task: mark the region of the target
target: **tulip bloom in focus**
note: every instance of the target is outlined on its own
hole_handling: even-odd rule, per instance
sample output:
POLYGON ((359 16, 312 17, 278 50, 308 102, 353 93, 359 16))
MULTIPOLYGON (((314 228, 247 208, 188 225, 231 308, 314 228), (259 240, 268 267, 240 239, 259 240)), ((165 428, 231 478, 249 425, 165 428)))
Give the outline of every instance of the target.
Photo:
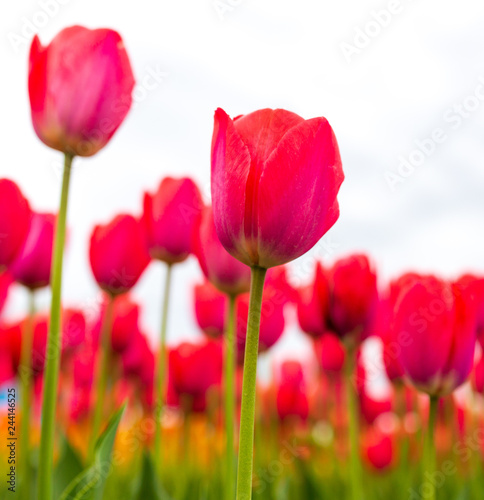
POLYGON ((16 257, 20 249, 29 230, 31 215, 31 210, 28 202, 25 198, 16 184, 8 179, 0 179, 0 271, 11 264, 16 257))
POLYGON ((215 123, 212 144, 212 194, 214 221, 219 239, 228 252, 246 265, 268 268, 286 263, 302 255, 315 245, 337 220, 339 212, 336 196, 344 177, 337 142, 331 127, 325 118, 304 119, 290 111, 265 109, 232 119, 220 108, 215 112, 215 123))
POLYGON ((130 109, 132 99, 131 95, 135 82, 129 59, 119 33, 109 29, 98 29, 92 30, 79 26, 74 26, 62 30, 47 46, 43 46, 36 35, 33 40, 30 51, 29 66, 29 92, 33 125, 38 137, 49 147, 74 156, 91 156, 105 146, 122 122, 130 109))

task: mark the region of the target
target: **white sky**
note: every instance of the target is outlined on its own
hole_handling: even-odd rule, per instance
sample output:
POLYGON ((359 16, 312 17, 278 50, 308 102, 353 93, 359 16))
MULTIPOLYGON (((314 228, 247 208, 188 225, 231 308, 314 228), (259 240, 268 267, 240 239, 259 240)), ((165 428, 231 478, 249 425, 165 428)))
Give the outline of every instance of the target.
MULTIPOLYGON (((327 262, 357 249, 371 253, 384 280, 408 269, 438 272, 450 277, 466 270, 484 271, 484 123, 483 102, 473 97, 484 81, 484 3, 477 0, 462 0, 457 3, 434 0, 371 1, 367 0, 312 1, 250 0, 142 0, 137 2, 116 0, 53 0, 44 2, 50 5, 50 18, 43 14, 42 1, 4 1, 0 38, 0 54, 3 70, 0 97, 1 175, 16 180, 36 210, 57 210, 60 188, 60 154, 44 146, 34 134, 30 120, 27 93, 27 42, 21 38, 32 22, 45 44, 62 28, 73 24, 114 28, 122 34, 137 77, 136 104, 109 145, 95 157, 77 161, 73 178, 69 211, 70 236, 64 276, 64 302, 88 306, 94 303, 98 292, 90 272, 87 247, 90 230, 95 223, 106 221, 120 211, 140 212, 143 189, 154 190, 163 175, 190 175, 209 193, 209 154, 214 110, 220 106, 233 116, 264 107, 284 107, 307 118, 323 115, 331 122, 339 141, 346 178, 340 194, 341 218, 314 253, 327 262), (416 147, 415 141, 429 139, 433 133, 444 137, 425 160, 392 191, 385 178, 386 172, 396 172, 400 156, 408 158, 416 147), (344 54, 358 32, 366 28, 374 36, 348 61, 344 54), (146 76, 153 72, 162 74, 160 84, 146 86, 146 76), (374 23, 374 13, 391 7, 394 13, 379 15, 385 27, 374 23), (458 121, 456 106, 462 104, 472 111, 458 121), (221 18, 215 7, 226 10, 221 18)), ((197 335, 192 313, 191 286, 200 276, 196 263, 192 260, 176 269, 169 333, 170 342, 197 335)), ((134 291, 144 304, 143 323, 152 338, 156 338, 161 300, 162 265, 154 263, 134 291)), ((277 352, 294 351, 294 345, 308 346, 290 327, 277 352)), ((8 315, 20 315, 25 305, 24 291, 18 290, 10 297, 8 315)), ((293 266, 297 281, 308 280, 312 257, 304 257, 293 266)), ((50 298, 46 291, 38 299, 45 308, 50 298)))

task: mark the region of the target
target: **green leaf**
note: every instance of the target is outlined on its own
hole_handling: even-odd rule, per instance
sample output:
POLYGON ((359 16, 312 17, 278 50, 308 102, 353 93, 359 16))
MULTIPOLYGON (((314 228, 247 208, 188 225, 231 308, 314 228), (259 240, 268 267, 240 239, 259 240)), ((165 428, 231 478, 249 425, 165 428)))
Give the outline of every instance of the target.
POLYGON ((63 493, 59 500, 101 500, 103 495, 104 487, 112 466, 111 455, 118 427, 125 409, 126 405, 123 405, 111 418, 106 429, 98 439, 95 446, 95 457, 93 462, 90 466, 75 477, 63 493))
POLYGON ((83 469, 82 461, 67 439, 64 436, 62 447, 62 453, 54 472, 54 497, 58 498, 75 477, 81 473, 83 469))
POLYGON ((151 457, 146 451, 143 455, 143 459, 141 480, 138 491, 135 497, 136 500, 143 500, 147 499, 158 500, 169 500, 170 498, 166 492, 163 489, 155 472, 155 469, 151 457))

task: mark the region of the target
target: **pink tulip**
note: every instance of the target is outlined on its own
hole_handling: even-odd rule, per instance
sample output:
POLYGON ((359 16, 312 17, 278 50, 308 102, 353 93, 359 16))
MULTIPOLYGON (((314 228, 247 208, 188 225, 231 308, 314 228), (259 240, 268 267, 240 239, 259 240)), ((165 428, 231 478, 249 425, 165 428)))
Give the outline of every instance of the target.
POLYGON ((222 347, 220 343, 212 341, 207 341, 202 343, 196 343, 185 342, 170 351, 169 356, 169 379, 176 394, 182 401, 184 398, 195 399, 201 396, 205 396, 208 390, 214 386, 220 384, 222 372, 222 347))
POLYGON ((378 297, 376 275, 367 257, 361 254, 356 254, 346 258, 338 260, 329 271, 330 295, 329 317, 330 329, 344 340, 360 341, 368 334, 375 318, 378 302, 378 297))
POLYGON ((0 325, 0 386, 2 386, 5 382, 9 381, 15 377, 15 371, 14 362, 11 350, 10 339, 5 333, 4 329, 4 325, 0 325))
POLYGON ((105 225, 97 225, 93 230, 90 241, 90 258, 91 268, 98 285, 104 290, 113 296, 127 292, 134 286, 149 263, 150 259, 146 246, 145 234, 141 222, 132 216, 123 214, 115 217, 112 221, 105 225))
POLYGON ((268 268, 289 262, 306 253, 328 231, 338 218, 339 212, 336 196, 344 177, 337 142, 332 130, 325 118, 317 118, 306 120, 295 114, 281 109, 274 110, 266 109, 232 119, 220 108, 216 110, 212 146, 212 196, 215 227, 221 243, 231 255, 247 265, 268 268))
POLYGON ((79 26, 74 26, 62 30, 46 47, 42 46, 37 35, 33 40, 30 51, 29 70, 29 90, 32 120, 37 135, 47 146, 72 155, 91 156, 104 147, 123 121, 130 108, 132 100, 131 93, 135 83, 129 59, 120 36, 117 32, 107 29, 90 30, 79 26))
POLYGON ((0 179, 0 271, 5 267, 9 267, 16 257, 28 233, 31 219, 31 210, 28 202, 24 197, 15 183, 7 179, 0 179))
POLYGON ((0 271, 0 315, 7 299, 10 287, 12 283, 12 279, 11 275, 7 272, 3 272, 2 274, 0 271))
POLYGON ((208 281, 201 284, 196 285, 194 289, 195 314, 197 322, 202 331, 209 337, 214 338, 219 338, 224 334, 225 328, 225 318, 228 306, 228 299, 226 295, 218 290, 208 281))
POLYGON ((337 336, 329 332, 327 332, 315 341, 316 354, 323 370, 330 374, 339 374, 343 372, 346 354, 344 347, 337 336))
POLYGON ((304 421, 308 418, 309 412, 309 404, 304 377, 303 369, 301 363, 297 361, 285 361, 282 365, 280 371, 281 371, 280 378, 277 389, 276 402, 277 412, 280 420, 284 420, 294 416, 304 421))
POLYGON ((396 305, 394 320, 395 335, 404 332, 410 340, 402 345, 400 360, 407 376, 416 387, 432 396, 440 396, 450 393, 464 382, 471 371, 476 340, 475 323, 475 305, 468 293, 460 286, 442 281, 432 276, 421 276, 414 279, 405 287, 401 289, 396 305))
POLYGON ((202 270, 207 279, 216 287, 223 292, 230 295, 238 295, 241 293, 248 292, 250 288, 250 268, 230 255, 221 244, 216 232, 213 217, 213 212, 211 207, 206 207, 202 210, 199 223, 194 235, 194 250, 202 270))
POLYGON ((319 338, 328 330, 327 319, 329 312, 329 286, 327 277, 321 264, 317 263, 313 282, 308 285, 301 288, 298 294, 298 318, 301 329, 310 336, 314 338, 319 338))
POLYGON ((366 437, 365 442, 365 450, 366 458, 371 466, 378 471, 384 471, 389 469, 393 464, 395 452, 393 442, 391 437, 376 429, 371 429, 371 430, 366 437))
POLYGON ((32 290, 48 286, 50 282, 53 242, 56 219, 55 214, 43 213, 33 213, 29 230, 23 244, 10 268, 11 276, 19 283, 32 290))
POLYGON ((479 360, 475 363, 473 375, 473 384, 475 391, 481 394, 484 394, 484 354, 481 354, 479 360))
POLYGON ((71 353, 83 345, 86 337, 86 320, 83 312, 79 309, 67 308, 62 311, 62 325, 61 329, 62 341, 62 350, 63 354, 71 353))
POLYGON ((157 259, 172 264, 184 261, 193 250, 193 235, 201 209, 203 205, 200 193, 195 183, 189 178, 175 179, 168 177, 161 182, 157 192, 153 194, 145 193, 144 198, 144 209, 143 218, 146 228, 149 251, 153 259, 157 259))

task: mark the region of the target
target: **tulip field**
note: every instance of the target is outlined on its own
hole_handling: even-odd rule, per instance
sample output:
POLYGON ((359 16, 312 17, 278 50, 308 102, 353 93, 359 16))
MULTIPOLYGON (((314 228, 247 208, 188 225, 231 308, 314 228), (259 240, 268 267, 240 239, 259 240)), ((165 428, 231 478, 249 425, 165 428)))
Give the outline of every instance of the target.
POLYGON ((107 145, 117 148, 117 131, 132 110, 135 80, 129 46, 116 30, 70 26, 46 43, 36 35, 29 41, 28 90, 32 126, 39 140, 29 148, 50 148, 63 160, 62 183, 56 213, 38 212, 22 184, 7 177, 0 178, 0 421, 2 477, 0 499, 41 500, 424 500, 484 500, 484 275, 472 272, 450 277, 410 269, 391 279, 381 279, 378 261, 366 252, 353 252, 311 261, 310 276, 304 283, 294 280, 293 261, 308 254, 335 225, 345 208, 338 191, 345 180, 344 150, 326 117, 301 116, 285 109, 214 110, 210 160, 210 202, 194 179, 178 175, 176 169, 139 196, 138 212, 127 211, 93 226, 87 243, 89 267, 101 298, 94 311, 63 300, 63 253, 77 227, 70 224, 69 193, 77 179, 70 176, 81 160, 85 165, 107 145), (176 306, 173 291, 180 267, 192 260, 200 270, 186 291, 197 328, 195 340, 170 344, 167 337, 176 306), (142 276, 152 272, 153 265, 163 269, 163 281, 152 293, 163 298, 155 312, 159 326, 155 337, 147 334, 141 319, 147 307, 132 294, 142 276), (305 362, 298 356, 273 359, 262 377, 259 360, 267 359, 291 322, 310 344, 312 357, 305 362), (28 298, 21 320, 3 314, 14 290, 28 298), (50 309, 39 307, 38 293, 50 288, 50 309))

